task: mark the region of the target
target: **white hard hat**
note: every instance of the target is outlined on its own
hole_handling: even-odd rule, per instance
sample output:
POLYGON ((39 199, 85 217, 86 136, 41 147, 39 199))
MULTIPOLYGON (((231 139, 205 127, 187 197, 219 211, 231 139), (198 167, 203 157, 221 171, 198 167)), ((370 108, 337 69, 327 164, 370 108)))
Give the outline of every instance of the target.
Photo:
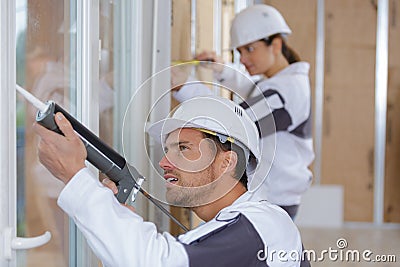
MULTIPOLYGON (((254 122, 250 118, 242 107, 230 100, 226 98, 215 96, 202 96, 200 97, 195 97, 181 103, 177 109, 167 118, 151 125, 147 129, 148 134, 160 142, 164 142, 167 135, 176 130, 182 128, 195 128, 207 130, 215 133, 223 141, 227 140, 236 144, 243 149, 251 152, 258 162, 260 161, 259 136, 258 131, 254 122)), ((251 167, 248 171, 253 171, 257 165, 251 167)))
POLYGON ((232 23, 230 32, 231 40, 231 47, 232 49, 257 41, 278 33, 285 34, 290 34, 291 30, 278 10, 271 6, 261 4, 253 5, 243 10, 236 15, 232 23))

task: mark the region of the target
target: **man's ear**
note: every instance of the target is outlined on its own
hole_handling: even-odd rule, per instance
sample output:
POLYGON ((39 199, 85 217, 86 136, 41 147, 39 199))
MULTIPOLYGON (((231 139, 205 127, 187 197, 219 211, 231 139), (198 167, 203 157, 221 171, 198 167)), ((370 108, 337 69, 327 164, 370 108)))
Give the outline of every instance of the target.
POLYGON ((224 170, 222 171, 227 172, 235 171, 238 161, 238 157, 236 152, 232 151, 227 151, 223 153, 224 158, 223 159, 221 166, 224 170))

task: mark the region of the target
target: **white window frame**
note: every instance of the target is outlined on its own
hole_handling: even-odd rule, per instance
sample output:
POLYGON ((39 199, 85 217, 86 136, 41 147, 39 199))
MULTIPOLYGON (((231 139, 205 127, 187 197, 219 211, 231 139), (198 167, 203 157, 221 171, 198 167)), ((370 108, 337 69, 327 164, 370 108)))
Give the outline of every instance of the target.
POLYGON ((15 55, 15 1, 0 1, 0 43, 2 48, 0 52, 0 90, 1 94, 0 103, 0 120, 3 124, 2 130, 0 130, 0 222, 0 266, 8 267, 12 267, 16 266, 16 254, 15 250, 9 250, 6 246, 6 238, 16 238, 16 140, 16 91, 14 90, 16 81, 16 75, 15 68, 16 64, 15 55))
MULTIPOLYGON (((98 92, 99 70, 99 53, 100 49, 99 40, 99 0, 89 0, 87 1, 76 1, 77 20, 76 25, 76 53, 76 95, 70 99, 76 98, 76 114, 72 114, 89 129, 94 133, 98 135, 99 127, 99 96, 98 92)), ((98 260, 94 255, 82 234, 77 228, 71 219, 70 221, 69 232, 69 265, 72 267, 98 266, 98 260)), ((92 168, 93 173, 99 173, 96 169, 92 168)))
MULTIPOLYGON (((0 142, 1 146, 0 155, 0 266, 15 267, 17 263, 15 250, 10 250, 10 255, 5 255, 4 237, 7 229, 8 236, 13 238, 16 234, 16 93, 14 89, 16 81, 15 38, 15 0, 0 1, 0 40, 2 47, 0 54, 0 81, 1 85, 0 112, 0 118, 3 123, 3 128, 0 132, 0 142)), ((131 94, 147 79, 153 74, 169 66, 170 62, 170 22, 171 0, 154 1, 140 0, 131 2, 130 0, 120 0, 129 6, 126 15, 137 15, 134 19, 125 21, 134 32, 126 38, 130 38, 127 49, 133 52, 125 64, 132 66, 126 74, 130 79, 129 90, 120 94, 131 94), (141 33, 146 33, 144 39, 141 33)), ((76 40, 71 40, 71 44, 76 46, 77 66, 76 75, 71 81, 76 88, 76 94, 70 96, 77 108, 70 113, 95 133, 98 133, 99 123, 99 101, 98 97, 99 65, 99 0, 89 0, 87 1, 71 1, 72 9, 77 11, 76 40)), ((69 258, 70 266, 79 267, 98 266, 98 261, 91 252, 83 237, 71 221, 70 226, 70 241, 69 258)), ((170 78, 167 74, 163 80, 157 80, 157 84, 153 84, 142 106, 137 107, 145 112, 150 109, 152 100, 157 99, 160 92, 159 87, 170 83, 170 78)), ((151 205, 146 207, 148 219, 160 219, 160 211, 151 205)), ((155 113, 163 118, 169 111, 169 102, 155 113)), ((161 222, 161 230, 169 230, 169 218, 163 218, 161 222)), ((145 151, 138 151, 134 149, 138 147, 132 138, 132 144, 128 144, 128 148, 133 147, 132 151, 140 155, 145 155, 145 151)), ((141 162, 140 169, 149 168, 144 172, 149 172, 150 167, 148 162, 141 162)))

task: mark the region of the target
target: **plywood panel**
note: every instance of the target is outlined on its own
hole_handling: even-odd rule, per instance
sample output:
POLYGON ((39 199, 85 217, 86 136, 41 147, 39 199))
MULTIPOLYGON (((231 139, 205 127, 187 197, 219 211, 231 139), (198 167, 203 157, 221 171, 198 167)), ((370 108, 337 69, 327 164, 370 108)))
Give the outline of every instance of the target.
POLYGON ((231 62, 233 61, 232 57, 233 55, 231 50, 229 50, 230 46, 230 31, 231 23, 235 15, 235 5, 234 0, 224 0, 222 6, 222 17, 221 26, 222 30, 221 35, 221 55, 224 61, 227 62, 231 62))
POLYGON ((400 178, 400 115, 400 54, 399 50, 400 44, 400 0, 391 0, 389 4, 389 55, 388 91, 387 105, 388 103, 387 116, 386 165, 385 186, 384 219, 385 222, 400 222, 400 178))
POLYGON ((214 45, 214 35, 216 30, 214 20, 214 0, 204 0, 200 1, 197 1, 196 15, 197 13, 196 22, 196 52, 198 53, 204 50, 215 50, 214 45))
POLYGON ((171 61, 186 60, 190 60, 192 56, 190 51, 191 33, 191 19, 190 15, 191 13, 191 9, 190 0, 173 0, 172 3, 171 31, 171 61))
POLYGON ((316 44, 317 14, 317 0, 311 0, 284 1, 278 0, 266 0, 265 3, 274 7, 279 10, 282 15, 285 19, 292 31, 292 34, 288 36, 288 45, 294 49, 299 55, 301 59, 310 63, 311 65, 310 75, 311 83, 311 87, 314 88, 315 72, 316 44))
POLYGON ((357 0, 350 1, 344 0, 337 0, 333 1, 325 1, 325 27, 326 35, 325 46, 326 50, 325 59, 325 91, 323 133, 322 182, 326 184, 340 184, 344 186, 345 210, 345 221, 372 221, 373 215, 373 203, 374 171, 373 167, 374 151, 374 94, 376 13, 376 7, 371 1, 357 0))

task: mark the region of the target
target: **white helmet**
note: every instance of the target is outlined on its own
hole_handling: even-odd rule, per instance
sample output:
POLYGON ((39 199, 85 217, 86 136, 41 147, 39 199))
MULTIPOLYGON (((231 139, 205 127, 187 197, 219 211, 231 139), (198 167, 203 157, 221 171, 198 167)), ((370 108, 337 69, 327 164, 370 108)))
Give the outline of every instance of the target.
MULTIPOLYGON (((203 96, 201 97, 195 97, 181 103, 177 109, 167 118, 150 125, 147 130, 148 134, 160 142, 164 142, 168 134, 180 128, 196 128, 210 131, 219 137, 222 142, 227 140, 236 144, 244 150, 248 160, 252 158, 247 156, 250 151, 259 163, 261 156, 259 146, 259 135, 255 124, 250 118, 242 107, 230 100, 226 98, 215 96, 203 96)), ((258 163, 251 166, 248 165, 247 171, 254 171, 258 163)))
POLYGON ((278 33, 286 34, 290 34, 291 30, 278 10, 271 6, 260 4, 256 5, 253 5, 243 10, 236 15, 232 23, 230 32, 231 40, 231 47, 232 49, 254 42, 278 33))

